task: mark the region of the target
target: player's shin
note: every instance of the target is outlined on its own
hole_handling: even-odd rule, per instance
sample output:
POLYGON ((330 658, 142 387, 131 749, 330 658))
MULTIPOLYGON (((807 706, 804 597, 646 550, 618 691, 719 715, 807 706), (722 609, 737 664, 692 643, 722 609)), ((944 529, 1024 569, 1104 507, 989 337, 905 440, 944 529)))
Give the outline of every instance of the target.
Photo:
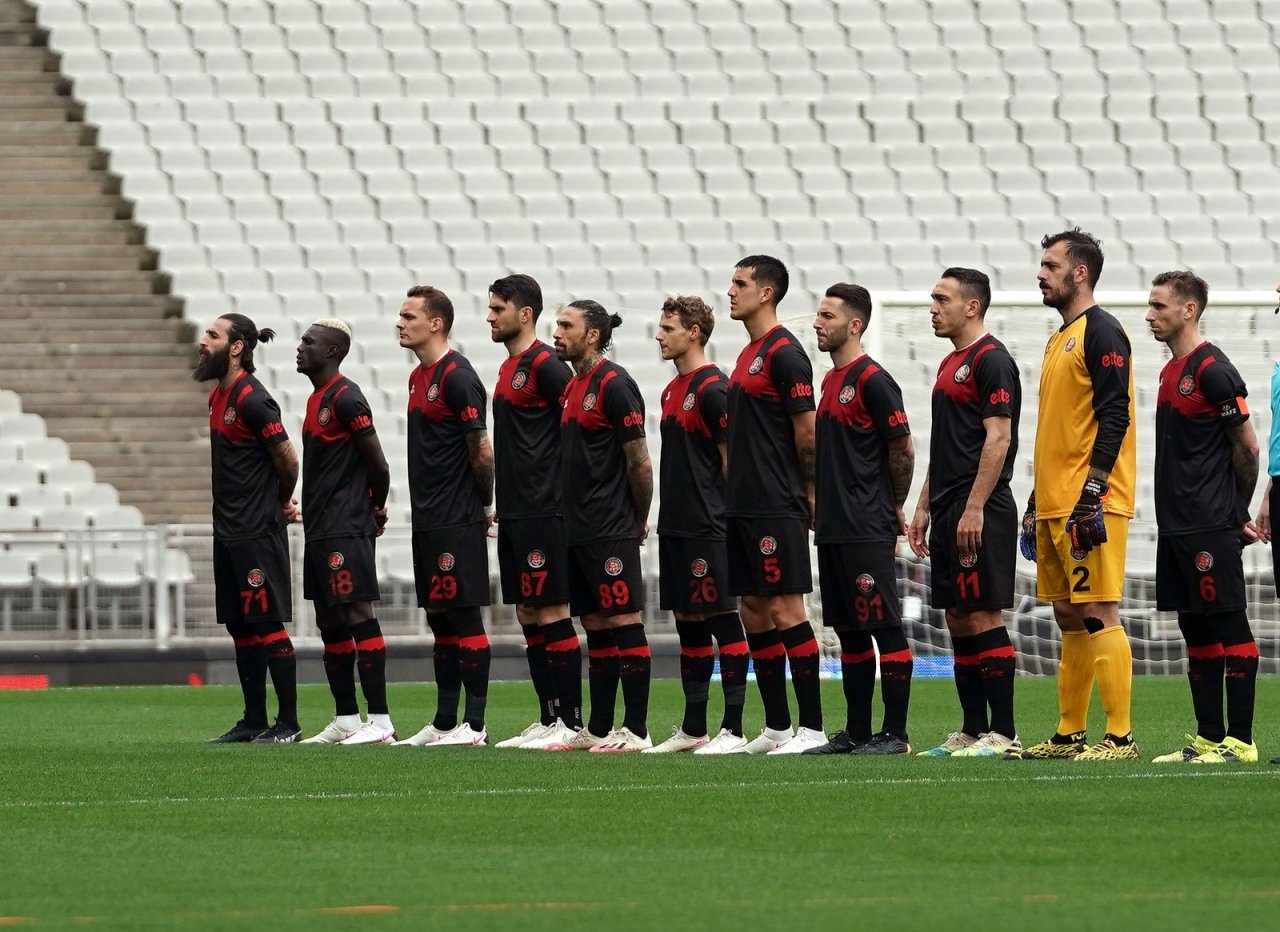
POLYGON ((742 719, 745 702, 747 676, 750 660, 750 653, 740 617, 736 611, 714 616, 707 623, 718 645, 721 682, 724 695, 725 708, 721 729, 727 729, 740 737, 743 733, 742 719))
POLYGON ((553 724, 556 718, 556 705, 554 683, 548 663, 545 633, 543 627, 535 623, 521 623, 526 645, 526 655, 531 681, 538 699, 540 721, 544 726, 553 724))
POLYGON ((647 721, 651 674, 651 655, 643 624, 636 623, 614 629, 618 654, 619 676, 623 695, 624 709, 623 726, 642 738, 648 736, 647 721))
POLYGON ((1187 646, 1188 666, 1188 680, 1197 727, 1195 735, 1214 744, 1220 743, 1226 736, 1223 703, 1223 689, 1225 662, 1223 646, 1211 618, 1202 614, 1178 613, 1178 624, 1187 646))
POLYGON ((990 709, 990 730, 1010 739, 1017 737, 1014 712, 1014 686, 1016 671, 1016 656, 1007 629, 1003 625, 978 633, 973 639, 977 653, 985 703, 990 709))
POLYGON ((774 731, 788 731, 791 727, 791 722, 786 683, 786 650, 776 628, 757 633, 747 632, 747 639, 765 714, 765 727, 774 731))
POLYGON ((289 636, 282 624, 276 623, 274 629, 260 635, 260 641, 265 649, 268 669, 270 673, 278 704, 277 721, 283 724, 296 726, 298 722, 297 695, 296 652, 289 636))
POLYGON ((874 694, 876 671, 876 661, 871 635, 861 631, 841 630, 837 632, 841 646, 842 686, 847 708, 846 734, 855 742, 867 742, 872 733, 872 702, 874 694))
POLYGON ((975 636, 956 635, 952 637, 954 657, 954 680, 962 712, 962 732, 975 739, 989 730, 988 707, 982 677, 979 650, 975 644, 975 636))
POLYGON ((1107 722, 1107 734, 1125 738, 1132 732, 1131 715, 1132 655, 1127 635, 1122 626, 1116 625, 1090 634, 1095 661, 1095 672, 1107 722))
POLYGON ((707 711, 710 681, 714 667, 714 649, 712 635, 707 622, 676 621, 676 627, 680 645, 680 675, 685 701, 685 708, 681 730, 687 735, 698 737, 707 734, 707 711))
POLYGON ((580 640, 570 618, 562 618, 543 628, 547 646, 547 663, 553 683, 557 715, 563 723, 571 729, 578 730, 582 728, 582 653, 580 640))
POLYGON ((322 628, 320 632, 324 646, 322 660, 328 683, 334 700, 336 717, 359 716, 355 688, 356 645, 346 624, 326 629, 322 628))
POLYGON ((259 639, 247 625, 239 622, 227 623, 227 628, 233 639, 237 671, 241 686, 244 702, 243 721, 248 726, 266 728, 268 724, 266 706, 266 679, 268 666, 266 652, 259 639))
POLYGON ((432 724, 437 731, 449 731, 458 726, 458 708, 462 686, 459 664, 458 637, 453 631, 446 613, 428 613, 428 624, 434 634, 433 667, 437 690, 437 708, 432 724))
POLYGON ((350 629, 354 640, 357 653, 357 669, 369 716, 388 715, 386 672, 386 656, 385 643, 377 618, 352 624, 350 629))
POLYGON ((1227 735, 1247 745, 1253 744, 1252 732, 1259 661, 1259 653, 1244 610, 1226 615, 1219 624, 1225 660, 1225 684, 1227 715, 1227 735))
POLYGON ((458 663, 460 679, 465 695, 464 720, 476 734, 484 732, 484 728, 491 661, 491 650, 490 643, 484 628, 479 607, 473 607, 450 610, 450 621, 458 637, 458 663))
POLYGON ((913 658, 908 642, 901 627, 874 630, 873 634, 880 652, 881 692, 884 709, 883 732, 907 740, 907 721, 910 699, 913 658))
POLYGON ((823 727, 821 697, 819 648, 812 627, 807 620, 799 625, 782 630, 781 636, 790 666, 793 686, 796 695, 799 727, 821 732, 823 727))
POLYGON ((619 663, 618 646, 613 628, 587 632, 590 712, 587 728, 596 737, 604 737, 613 731, 619 676, 619 663))

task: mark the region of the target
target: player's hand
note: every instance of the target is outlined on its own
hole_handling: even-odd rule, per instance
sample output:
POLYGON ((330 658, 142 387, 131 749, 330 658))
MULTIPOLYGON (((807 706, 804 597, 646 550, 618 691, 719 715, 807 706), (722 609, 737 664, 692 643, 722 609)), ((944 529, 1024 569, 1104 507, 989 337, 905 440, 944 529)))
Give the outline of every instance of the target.
POLYGON ((1270 542, 1272 538, 1272 532, 1269 511, 1269 493, 1264 493, 1257 517, 1253 523, 1259 540, 1265 543, 1270 542))
POLYGON ((1037 559, 1036 532, 1036 507, 1034 491, 1028 501, 1027 507, 1022 519, 1019 543, 1020 551, 1024 559, 1034 563, 1037 559))
POLYGON ((914 514, 913 519, 907 530, 908 543, 913 553, 920 558, 927 558, 930 553, 927 541, 927 534, 930 522, 930 516, 927 508, 917 508, 914 514))
POLYGON ((291 498, 286 502, 282 502, 281 505, 283 515, 288 523, 301 523, 303 518, 297 498, 291 498))
POLYGON ((1108 541, 1102 508, 1102 499, 1110 491, 1107 482, 1091 476, 1085 482, 1078 501, 1067 521, 1065 530, 1071 541, 1071 552, 1074 559, 1081 559, 1093 549, 1108 541))
POLYGON ((896 511, 898 534, 899 537, 904 537, 907 533, 907 523, 903 509, 899 506, 896 511))
POLYGON ((642 531, 638 541, 641 546, 644 546, 650 533, 650 528, 648 522, 642 522, 642 531))
POLYGON ((984 522, 983 508, 968 503, 958 522, 956 534, 957 552, 961 557, 976 554, 981 545, 984 522))
POLYGON ((814 488, 811 484, 806 492, 809 521, 809 530, 816 530, 816 493, 814 488))
POLYGON ((1254 521, 1246 521, 1242 528, 1242 537, 1243 545, 1247 546, 1259 541, 1261 538, 1260 530, 1254 521))
POLYGON ((388 510, 385 505, 381 508, 375 507, 373 512, 375 521, 376 529, 375 535, 379 537, 383 535, 389 517, 388 510))

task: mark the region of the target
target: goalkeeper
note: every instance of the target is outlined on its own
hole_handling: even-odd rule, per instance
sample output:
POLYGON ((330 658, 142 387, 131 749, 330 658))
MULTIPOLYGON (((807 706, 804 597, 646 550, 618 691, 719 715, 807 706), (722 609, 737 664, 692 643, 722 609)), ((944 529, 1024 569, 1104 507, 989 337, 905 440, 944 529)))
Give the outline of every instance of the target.
POLYGON ((1060 719, 1054 736, 1011 756, 1026 759, 1128 760, 1140 757, 1132 736, 1130 712, 1133 655, 1118 612, 1123 590, 1128 524, 1134 513, 1136 458, 1133 378, 1130 340, 1117 319, 1096 305, 1093 292, 1104 264, 1100 242, 1078 228, 1044 237, 1038 280, 1044 304, 1058 310, 1064 323, 1048 341, 1043 360, 1034 459, 1034 488, 1024 517, 1020 546, 1024 557, 1037 563, 1037 597, 1051 603, 1063 638, 1058 683, 1060 719), (1086 739, 1086 722, 1094 678, 1098 681, 1107 723, 1104 739, 1090 746, 1086 739))

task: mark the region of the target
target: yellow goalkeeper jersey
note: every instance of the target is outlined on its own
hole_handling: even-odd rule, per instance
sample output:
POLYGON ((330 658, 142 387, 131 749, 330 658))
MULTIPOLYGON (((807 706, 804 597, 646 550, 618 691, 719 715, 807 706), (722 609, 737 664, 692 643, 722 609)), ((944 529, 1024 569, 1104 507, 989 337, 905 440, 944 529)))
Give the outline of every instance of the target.
POLYGON ((1046 346, 1040 380, 1040 392, 1034 456, 1034 473, 1037 518, 1067 517, 1077 501, 1091 465, 1109 472, 1110 491, 1104 501, 1104 511, 1132 518, 1134 511, 1136 476, 1136 436, 1131 344, 1119 320, 1095 305, 1054 333, 1046 346))

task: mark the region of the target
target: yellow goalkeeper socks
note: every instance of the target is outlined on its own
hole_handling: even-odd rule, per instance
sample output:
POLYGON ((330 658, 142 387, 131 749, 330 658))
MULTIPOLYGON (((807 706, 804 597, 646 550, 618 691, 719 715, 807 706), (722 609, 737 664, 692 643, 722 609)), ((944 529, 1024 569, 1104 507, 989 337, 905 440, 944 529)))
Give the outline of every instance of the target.
POLYGON ((1062 631, 1062 649, 1059 667, 1058 688, 1060 716, 1057 732, 1063 736, 1086 731, 1088 710, 1095 672, 1095 656, 1090 634, 1085 631, 1062 631))
POLYGON ((1132 654, 1126 633, 1122 626, 1114 626, 1090 635, 1095 668, 1102 702, 1107 721, 1107 733, 1120 737, 1128 736, 1132 729, 1131 718, 1132 654))

